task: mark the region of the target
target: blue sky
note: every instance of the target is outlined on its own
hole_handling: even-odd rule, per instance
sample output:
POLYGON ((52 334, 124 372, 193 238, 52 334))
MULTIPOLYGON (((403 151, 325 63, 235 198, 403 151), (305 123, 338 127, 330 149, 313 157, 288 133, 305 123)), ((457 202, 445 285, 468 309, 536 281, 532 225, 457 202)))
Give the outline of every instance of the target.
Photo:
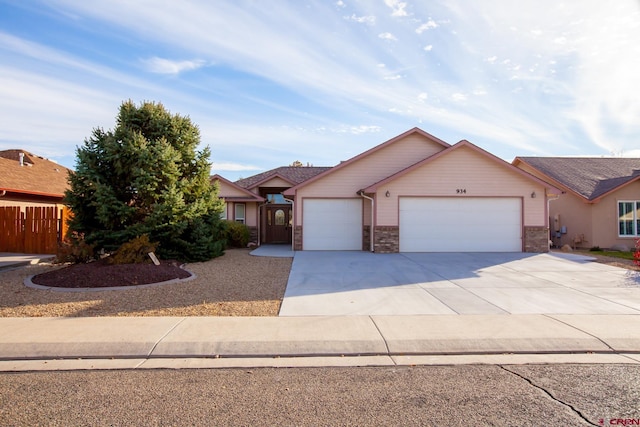
POLYGON ((464 138, 508 161, 519 155, 617 155, 640 157, 640 3, 636 0, 594 1, 520 0, 431 0, 223 1, 91 0, 0 1, 0 149, 22 148, 73 168, 76 149, 95 127, 114 128, 117 111, 123 100, 162 102, 171 112, 189 116, 201 129, 202 144, 211 146, 213 171, 233 180, 299 160, 319 166, 332 166, 416 126, 452 144, 464 138))

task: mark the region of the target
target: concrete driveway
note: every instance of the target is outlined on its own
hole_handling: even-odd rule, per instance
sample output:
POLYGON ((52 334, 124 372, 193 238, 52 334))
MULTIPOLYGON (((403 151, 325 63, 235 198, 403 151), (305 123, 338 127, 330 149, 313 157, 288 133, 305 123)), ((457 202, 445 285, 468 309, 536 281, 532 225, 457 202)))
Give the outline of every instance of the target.
POLYGON ((367 252, 326 252, 305 251, 296 252, 279 316, 349 315, 486 314, 640 314, 640 273, 593 262, 590 258, 574 254, 476 253, 429 253, 375 254, 367 252))

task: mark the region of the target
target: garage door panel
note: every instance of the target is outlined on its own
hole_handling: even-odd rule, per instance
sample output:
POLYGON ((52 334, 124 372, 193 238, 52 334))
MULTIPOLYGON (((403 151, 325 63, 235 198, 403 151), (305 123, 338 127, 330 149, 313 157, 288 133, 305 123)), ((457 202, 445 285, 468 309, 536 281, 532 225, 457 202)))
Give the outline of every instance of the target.
POLYGON ((362 199, 310 199, 303 201, 303 250, 362 250, 362 199))
POLYGON ((400 198, 400 252, 456 252, 460 251, 477 252, 520 252, 522 249, 521 198, 442 198, 416 197, 416 198, 400 198))

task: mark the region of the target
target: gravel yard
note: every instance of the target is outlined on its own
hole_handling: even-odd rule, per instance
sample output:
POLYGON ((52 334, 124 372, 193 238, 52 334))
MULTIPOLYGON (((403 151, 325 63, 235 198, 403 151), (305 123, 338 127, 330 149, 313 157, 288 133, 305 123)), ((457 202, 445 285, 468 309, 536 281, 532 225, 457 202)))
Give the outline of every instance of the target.
POLYGON ((284 294, 292 262, 291 258, 252 257, 246 249, 226 250, 225 255, 207 262, 187 264, 186 269, 196 274, 197 279, 185 282, 146 288, 111 291, 73 292, 47 291, 28 288, 22 283, 26 277, 42 273, 60 267, 49 264, 34 265, 0 272, 0 317, 79 317, 102 316, 277 316, 284 294))
MULTIPOLYGON (((252 257, 246 249, 226 250, 225 255, 207 262, 188 264, 186 268, 197 275, 196 280, 147 288, 110 291, 75 292, 48 291, 28 288, 22 283, 26 277, 59 268, 59 266, 44 264, 24 267, 13 270, 0 271, 0 317, 79 317, 102 316, 277 316, 284 294, 293 258, 252 257)), ((632 261, 600 256, 596 256, 598 262, 629 269, 640 270, 632 261)), ((578 252, 583 255, 594 256, 591 254, 578 252)))

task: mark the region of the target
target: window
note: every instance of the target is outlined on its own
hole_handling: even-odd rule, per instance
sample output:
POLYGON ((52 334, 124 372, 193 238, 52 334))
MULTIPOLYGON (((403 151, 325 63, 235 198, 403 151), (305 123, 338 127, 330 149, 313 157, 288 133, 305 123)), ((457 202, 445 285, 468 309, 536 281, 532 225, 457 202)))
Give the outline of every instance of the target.
POLYGON ((223 210, 220 215, 220 219, 225 220, 227 219, 227 213, 228 207, 227 203, 224 203, 224 207, 223 210))
POLYGON ((270 193, 266 195, 267 201, 267 203, 274 204, 283 204, 290 203, 290 201, 286 200, 282 194, 278 193, 270 193))
POLYGON ((283 210, 281 209, 277 209, 274 215, 275 217, 275 225, 282 226, 286 225, 285 224, 285 214, 283 210))
POLYGON ((631 236, 636 237, 640 235, 640 201, 618 201, 618 211, 619 233, 620 236, 631 236))
POLYGON ((245 204, 243 203, 236 203, 235 206, 235 220, 236 222, 245 223, 245 204))

